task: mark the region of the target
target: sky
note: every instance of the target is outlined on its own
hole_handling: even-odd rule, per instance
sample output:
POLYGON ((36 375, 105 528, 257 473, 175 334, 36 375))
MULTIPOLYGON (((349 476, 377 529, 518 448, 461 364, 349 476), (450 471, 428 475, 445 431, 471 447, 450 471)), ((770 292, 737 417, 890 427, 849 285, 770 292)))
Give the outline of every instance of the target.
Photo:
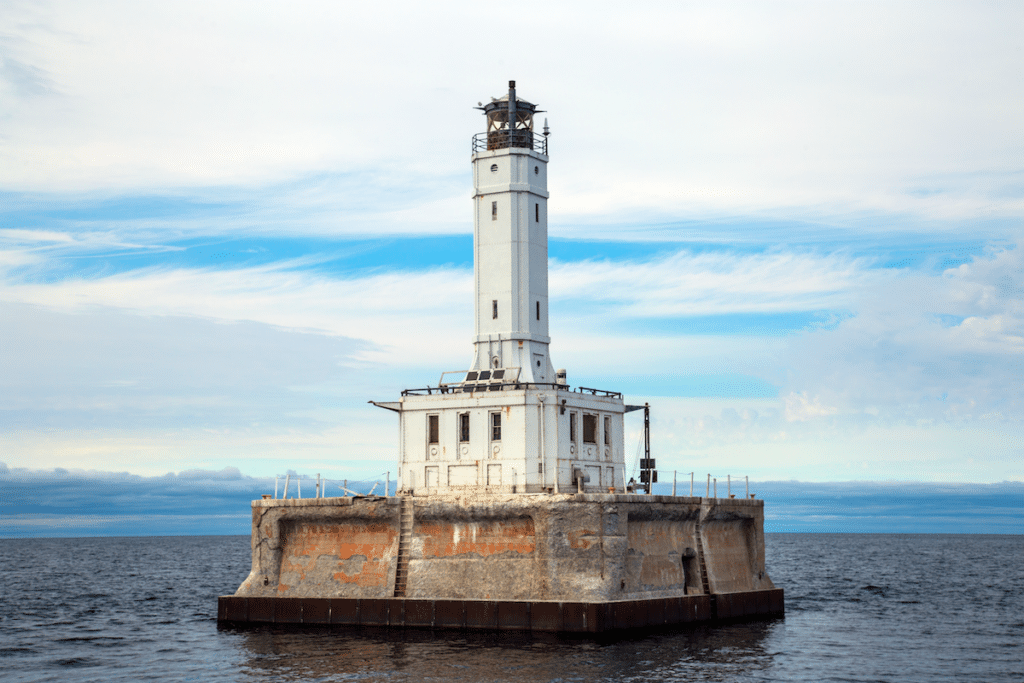
MULTIPOLYGON (((625 392, 627 402, 652 404, 652 450, 661 471, 801 482, 921 482, 980 485, 1024 481, 1024 78, 1024 5, 1014 2, 777 2, 517 3, 516 10, 476 3, 6 1, 0 14, 0 464, 0 473, 120 473, 162 482, 168 473, 233 471, 265 481, 285 472, 372 481, 395 467, 396 417, 368 404, 429 383, 472 362, 471 136, 485 127, 476 103, 504 93, 510 78, 550 123, 549 214, 552 362, 567 369, 569 383, 625 392)), ((642 417, 627 415, 627 454, 638 446, 642 417)))

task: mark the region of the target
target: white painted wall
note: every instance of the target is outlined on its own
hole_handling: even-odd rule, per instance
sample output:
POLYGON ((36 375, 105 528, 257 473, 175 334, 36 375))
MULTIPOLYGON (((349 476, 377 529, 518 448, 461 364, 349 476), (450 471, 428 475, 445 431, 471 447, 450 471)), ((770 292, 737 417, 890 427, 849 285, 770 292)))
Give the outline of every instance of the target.
MULTIPOLYGON (((624 466, 623 399, 575 392, 561 386, 524 386, 518 389, 406 396, 400 400, 400 488, 427 494, 466 489, 525 492, 574 491, 573 469, 591 474, 587 490, 606 491, 610 485, 621 491, 624 466), (598 425, 596 443, 583 442, 583 414, 596 414, 598 425), (428 416, 438 415, 439 431, 437 444, 428 443, 428 416), (492 439, 490 414, 502 413, 501 440, 492 439), (469 441, 460 442, 459 414, 469 414, 469 441), (578 414, 576 439, 569 438, 571 414, 578 414), (607 440, 603 428, 606 417, 610 421, 607 440)), ((474 190, 475 355, 471 370, 520 367, 519 381, 525 384, 556 382, 549 351, 547 217, 547 156, 526 148, 511 148, 475 153, 472 159, 474 190), (498 316, 492 313, 497 300, 498 316)))
POLYGON ((520 367, 522 382, 554 382, 554 374, 548 348, 547 207, 547 156, 526 148, 510 148, 476 153, 473 157, 474 197, 475 355, 471 369, 486 369, 498 363, 500 367, 520 367), (493 301, 498 302, 498 318, 493 317, 493 301))

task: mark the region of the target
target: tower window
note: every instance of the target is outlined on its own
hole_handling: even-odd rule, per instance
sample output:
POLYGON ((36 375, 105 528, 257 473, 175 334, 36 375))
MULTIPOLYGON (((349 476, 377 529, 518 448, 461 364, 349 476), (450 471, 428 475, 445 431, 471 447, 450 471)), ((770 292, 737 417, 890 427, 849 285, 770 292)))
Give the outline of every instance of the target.
POLYGON ((535 222, 539 222, 539 203, 535 203, 535 222))
POLYGON ((501 412, 495 412, 491 414, 491 441, 501 441, 501 412))
POLYGON ((498 165, 496 164, 492 164, 490 168, 491 172, 497 172, 498 170, 498 165))
POLYGON ((428 444, 439 444, 439 415, 428 415, 428 444))
POLYGON ((460 443, 468 443, 470 439, 469 419, 470 417, 469 413, 459 414, 459 439, 460 443))
POLYGON ((497 201, 492 201, 492 220, 497 220, 497 211, 498 213, 497 205, 497 201))
POLYGON ((492 318, 497 320, 498 316, 498 301, 496 300, 492 300, 492 318))
POLYGON ((595 444, 597 443, 596 434, 597 428, 598 416, 593 414, 583 414, 583 443, 595 444))
POLYGON ((538 300, 536 303, 536 318, 539 322, 540 318, 540 303, 538 300))
POLYGON ((610 445, 611 441, 611 418, 608 416, 604 416, 604 445, 610 445))
POLYGON ((577 412, 571 412, 569 422, 569 437, 571 442, 574 443, 577 441, 577 412))
POLYGON ((537 175, 539 174, 539 166, 535 166, 534 171, 536 176, 537 175))

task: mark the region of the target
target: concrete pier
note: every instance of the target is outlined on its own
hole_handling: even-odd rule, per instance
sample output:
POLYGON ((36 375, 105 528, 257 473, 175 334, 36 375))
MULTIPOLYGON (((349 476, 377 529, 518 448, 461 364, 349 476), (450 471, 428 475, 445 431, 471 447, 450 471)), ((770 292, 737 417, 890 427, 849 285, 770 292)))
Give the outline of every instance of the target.
POLYGON ((226 622, 347 624, 597 632, 604 630, 780 614, 783 607, 782 591, 774 587, 764 568, 763 500, 611 494, 501 494, 468 492, 433 496, 365 497, 253 501, 252 570, 235 595, 220 599, 219 619, 226 622))

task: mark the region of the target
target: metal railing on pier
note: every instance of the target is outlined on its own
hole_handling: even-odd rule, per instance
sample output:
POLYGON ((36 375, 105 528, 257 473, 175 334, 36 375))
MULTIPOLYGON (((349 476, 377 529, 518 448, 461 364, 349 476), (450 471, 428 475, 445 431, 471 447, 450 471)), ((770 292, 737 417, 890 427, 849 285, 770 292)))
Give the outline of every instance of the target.
MULTIPOLYGON (((390 472, 385 472, 377 479, 357 480, 324 478, 319 475, 286 474, 275 476, 274 494, 263 494, 264 499, 291 499, 363 496, 389 496, 398 494, 398 482, 390 480, 390 472), (306 491, 312 495, 303 496, 303 482, 306 482, 306 491)), ((704 496, 700 496, 695 472, 681 473, 689 476, 688 490, 685 479, 679 480, 679 471, 674 470, 670 496, 702 497, 709 499, 719 499, 719 478, 710 473, 706 475, 704 496)), ((745 499, 753 499, 756 495, 750 493, 749 476, 736 477, 728 474, 723 479, 725 499, 736 499, 741 478, 745 499), (737 493, 732 493, 735 485, 737 493)), ((612 486, 607 489, 609 493, 621 492, 626 494, 638 493, 658 495, 670 495, 666 493, 654 492, 653 485, 639 484, 632 479, 626 483, 624 470, 620 487, 612 486)), ((462 487, 456 486, 445 486, 444 490, 459 489, 485 490, 492 493, 514 493, 517 487, 513 485, 503 486, 467 486, 462 487)), ((658 486, 668 488, 667 482, 658 486)))
MULTIPOLYGON (((396 494, 397 484, 390 481, 390 472, 380 473, 382 478, 365 480, 333 479, 322 478, 319 473, 314 476, 297 474, 276 475, 273 499, 303 499, 302 484, 307 481, 306 490, 314 495, 304 496, 308 498, 343 497, 354 496, 387 496, 396 494)), ((271 498, 271 494, 263 494, 264 499, 271 498)))

